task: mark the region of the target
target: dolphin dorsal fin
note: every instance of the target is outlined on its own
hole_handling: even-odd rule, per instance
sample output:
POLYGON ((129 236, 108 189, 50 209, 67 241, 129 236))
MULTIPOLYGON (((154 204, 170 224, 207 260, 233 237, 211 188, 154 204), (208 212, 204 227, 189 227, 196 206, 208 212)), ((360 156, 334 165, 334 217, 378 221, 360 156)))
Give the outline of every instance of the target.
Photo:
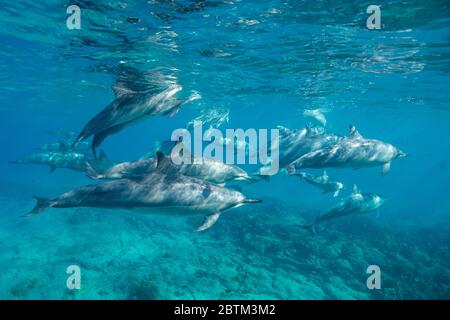
POLYGON ((102 150, 99 155, 99 159, 104 160, 108 160, 108 158, 105 152, 102 150))
POLYGON ((323 179, 327 180, 329 178, 327 173, 326 170, 324 170, 322 176, 323 179))
POLYGON ((360 191, 356 184, 353 184, 352 194, 359 194, 360 192, 360 191))
POLYGON ((362 138, 362 136, 358 131, 354 125, 350 125, 349 134, 349 138, 362 138))
POLYGON ((170 158, 171 157, 168 157, 163 153, 159 151, 156 154, 156 158, 157 162, 155 170, 158 171, 166 173, 175 173, 178 171, 174 164, 172 162, 170 158))
POLYGON ((163 152, 158 151, 156 154, 157 160, 156 164, 156 168, 157 170, 161 170, 163 168, 166 158, 163 152))

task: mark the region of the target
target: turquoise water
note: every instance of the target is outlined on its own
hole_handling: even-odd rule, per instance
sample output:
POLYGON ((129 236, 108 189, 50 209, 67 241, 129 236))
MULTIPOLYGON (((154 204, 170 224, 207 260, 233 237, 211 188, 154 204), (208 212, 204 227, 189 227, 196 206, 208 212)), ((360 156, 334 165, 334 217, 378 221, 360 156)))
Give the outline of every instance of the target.
MULTIPOLYGON (((7 299, 450 299, 450 199, 447 192, 450 181, 449 91, 450 53, 450 4, 446 1, 380 1, 382 30, 366 29, 368 1, 49 1, 0 1, 0 172, 0 298, 7 299), (294 130, 307 126, 310 120, 302 116, 305 109, 326 108, 327 132, 346 137, 349 124, 355 124, 362 136, 392 143, 411 156, 393 161, 389 174, 381 176, 381 166, 357 170, 327 168, 328 175, 348 186, 337 199, 300 179, 281 173, 267 181, 242 186, 243 193, 264 203, 230 210, 210 229, 202 233, 195 232, 203 216, 145 215, 130 211, 83 208, 52 209, 30 218, 19 217, 34 207, 34 196, 54 197, 74 188, 94 182, 82 172, 58 168, 51 174, 48 166, 10 164, 36 151, 41 145, 66 139, 60 132, 80 132, 87 121, 115 99, 111 87, 119 77, 141 85, 174 83, 181 86, 180 100, 194 94, 200 98, 185 104, 174 117, 154 116, 107 138, 100 147, 114 161, 132 161, 153 150, 156 141, 166 141, 175 128, 184 128, 193 118, 217 114, 224 119, 209 124, 225 128, 268 129, 281 125, 294 130), (299 227, 350 195, 352 183, 364 192, 380 193, 389 200, 376 212, 324 222, 314 237, 299 227), (81 30, 68 30, 66 8, 73 3, 81 8, 81 30), (66 269, 70 264, 81 267, 81 290, 68 290, 66 269), (381 290, 369 290, 366 285, 368 265, 378 265, 381 270, 381 290)), ((309 173, 322 174, 322 170, 306 169, 309 173)), ((243 166, 250 173, 258 166, 243 166)))

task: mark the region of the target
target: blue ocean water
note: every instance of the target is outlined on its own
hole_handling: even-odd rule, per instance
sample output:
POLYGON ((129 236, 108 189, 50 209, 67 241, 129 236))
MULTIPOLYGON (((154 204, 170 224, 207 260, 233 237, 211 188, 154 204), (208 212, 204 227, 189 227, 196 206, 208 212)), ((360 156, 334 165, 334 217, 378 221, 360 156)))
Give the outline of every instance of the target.
MULTIPOLYGON (((7 299, 450 299, 450 199, 447 192, 450 181, 450 137, 448 127, 450 116, 450 4, 447 0, 421 1, 380 1, 382 29, 369 31, 366 26, 368 1, 227 1, 0 1, 0 172, 0 298, 7 299), (264 202, 227 211, 212 228, 202 233, 195 232, 202 216, 145 215, 130 211, 83 208, 52 209, 32 217, 20 218, 36 204, 32 196, 55 197, 68 190, 94 182, 81 172, 60 168, 51 173, 48 166, 12 164, 8 162, 24 158, 42 145, 63 140, 68 132, 80 133, 85 123, 115 99, 112 87, 119 77, 140 81, 145 74, 154 83, 175 83, 183 88, 181 97, 195 93, 199 99, 189 102, 173 117, 154 116, 107 138, 100 147, 114 161, 134 161, 154 148, 155 142, 169 139, 173 129, 184 128, 189 121, 216 113, 228 118, 219 128, 270 129, 280 125, 292 129, 302 129, 310 123, 303 115, 305 109, 326 109, 326 132, 346 137, 350 123, 365 137, 389 142, 408 153, 409 157, 393 161, 389 174, 381 176, 381 166, 356 170, 327 168, 328 175, 348 186, 338 198, 323 193, 304 181, 281 173, 267 181, 242 186, 242 193, 264 202), (379 211, 322 223, 315 238, 299 227, 349 195, 354 183, 364 192, 380 193, 389 200, 379 211), (82 273, 80 290, 68 290, 66 268, 70 265, 79 265, 82 273), (66 27, 68 5, 77 5, 81 11, 81 30, 71 30, 66 27), (381 272, 381 290, 369 290, 366 284, 369 265, 379 265, 381 272)), ((323 170, 305 169, 319 175, 323 170)), ((251 173, 256 166, 244 166, 251 173)))

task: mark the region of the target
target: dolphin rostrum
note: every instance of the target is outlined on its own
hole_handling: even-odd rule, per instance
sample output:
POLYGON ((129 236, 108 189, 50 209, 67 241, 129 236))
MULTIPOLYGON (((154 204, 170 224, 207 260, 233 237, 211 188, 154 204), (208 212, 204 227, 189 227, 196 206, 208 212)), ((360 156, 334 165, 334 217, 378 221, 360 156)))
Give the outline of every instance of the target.
POLYGON ((354 126, 350 126, 350 132, 349 136, 334 145, 309 152, 293 162, 288 167, 288 171, 294 173, 295 169, 304 168, 324 168, 328 167, 347 168, 352 168, 356 169, 366 167, 370 167, 382 165, 383 167, 382 173, 385 174, 389 171, 392 161, 396 159, 405 157, 408 155, 394 146, 379 140, 371 139, 367 139, 361 136, 354 126))
POLYGON ((313 175, 305 172, 295 173, 294 175, 298 176, 304 179, 304 180, 320 189, 325 193, 333 192, 333 197, 337 197, 341 191, 344 187, 344 184, 342 182, 331 180, 327 174, 325 170, 324 170, 322 175, 320 176, 313 175))
POLYGON ((204 221, 196 230, 203 231, 213 226, 224 211, 246 204, 258 203, 262 201, 247 198, 240 192, 209 183, 202 180, 177 174, 164 172, 164 162, 168 160, 163 154, 158 153, 158 159, 157 170, 140 180, 120 179, 80 187, 67 192, 53 199, 38 198, 35 206, 26 216, 30 216, 40 213, 49 208, 62 208, 85 207, 137 210, 149 213, 156 209, 158 213, 173 214, 207 214, 204 221))
POLYGON ((315 235, 316 235, 316 226, 321 223, 325 221, 335 219, 341 217, 352 215, 357 215, 377 210, 385 203, 386 199, 385 197, 372 193, 363 193, 359 191, 355 184, 354 186, 352 194, 347 198, 343 200, 326 212, 316 217, 311 224, 305 225, 300 226, 315 235))

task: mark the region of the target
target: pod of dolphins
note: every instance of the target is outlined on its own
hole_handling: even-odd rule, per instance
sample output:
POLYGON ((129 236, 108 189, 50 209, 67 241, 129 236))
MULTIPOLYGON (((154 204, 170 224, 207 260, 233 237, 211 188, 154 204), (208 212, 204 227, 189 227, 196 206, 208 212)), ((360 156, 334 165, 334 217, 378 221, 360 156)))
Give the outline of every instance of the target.
MULTIPOLYGON (((165 148, 137 160, 119 163, 109 159, 103 151, 97 157, 96 150, 106 138, 137 122, 152 116, 161 115, 174 116, 182 106, 195 99, 195 95, 182 99, 176 97, 183 87, 172 83, 164 87, 154 86, 146 90, 132 90, 121 81, 114 86, 116 97, 109 105, 90 120, 78 135, 71 133, 62 141, 41 146, 38 151, 20 160, 10 163, 48 165, 52 172, 57 168, 66 168, 83 172, 92 179, 103 181, 71 190, 51 199, 36 197, 37 203, 25 216, 31 216, 52 208, 90 207, 95 208, 136 210, 147 213, 156 212, 170 214, 205 214, 204 222, 196 230, 202 232, 215 224, 223 212, 248 204, 254 204, 262 201, 246 197, 237 183, 255 183, 262 179, 268 180, 267 165, 260 167, 252 176, 237 166, 226 164, 214 159, 202 159, 201 163, 192 156, 191 164, 175 165, 167 154, 176 142, 164 142, 165 148), (91 143, 85 140, 93 136, 91 143)), ((325 132, 326 119, 322 109, 304 111, 304 117, 315 119, 321 126, 311 126, 300 129, 289 129, 278 125, 280 141, 276 147, 279 155, 279 167, 291 176, 296 176, 317 188, 336 197, 346 188, 342 182, 331 179, 325 171, 319 176, 297 170, 311 168, 360 168, 381 166, 383 175, 389 171, 392 161, 408 155, 389 143, 378 140, 364 138, 353 125, 347 138, 325 132)), ((325 221, 345 216, 377 211, 387 200, 381 195, 360 192, 355 185, 351 194, 326 212, 318 216, 310 224, 299 226, 315 235, 317 225, 325 221)))

